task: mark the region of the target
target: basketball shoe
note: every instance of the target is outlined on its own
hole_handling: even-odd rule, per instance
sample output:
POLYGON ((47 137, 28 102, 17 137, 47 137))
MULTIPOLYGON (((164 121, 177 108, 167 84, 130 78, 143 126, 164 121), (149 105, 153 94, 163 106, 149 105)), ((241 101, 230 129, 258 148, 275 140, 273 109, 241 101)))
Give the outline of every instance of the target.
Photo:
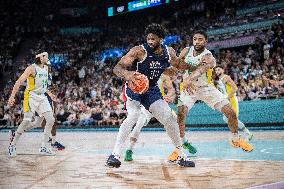
POLYGON ((236 148, 240 148, 245 151, 247 152, 251 152, 253 149, 252 145, 251 145, 243 139, 241 138, 237 139, 239 140, 230 140, 230 142, 231 146, 236 148))
POLYGON ((125 159, 123 160, 128 161, 133 161, 133 159, 132 154, 133 156, 133 151, 131 150, 127 150, 125 154, 125 159))
POLYGON ((121 163, 118 156, 111 154, 108 158, 106 164, 106 166, 113 168, 119 168, 121 164, 121 163))

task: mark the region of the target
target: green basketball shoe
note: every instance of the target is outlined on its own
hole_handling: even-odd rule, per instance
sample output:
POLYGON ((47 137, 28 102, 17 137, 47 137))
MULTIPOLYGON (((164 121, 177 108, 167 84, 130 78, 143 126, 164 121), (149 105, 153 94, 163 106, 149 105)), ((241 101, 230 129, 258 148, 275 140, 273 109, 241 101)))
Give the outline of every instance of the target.
POLYGON ((125 159, 123 160, 128 161, 133 161, 132 154, 133 156, 133 154, 132 150, 127 150, 125 154, 125 159))
POLYGON ((197 149, 193 146, 187 141, 185 142, 184 142, 182 146, 183 146, 184 149, 188 150, 189 153, 194 154, 197 152, 197 149))

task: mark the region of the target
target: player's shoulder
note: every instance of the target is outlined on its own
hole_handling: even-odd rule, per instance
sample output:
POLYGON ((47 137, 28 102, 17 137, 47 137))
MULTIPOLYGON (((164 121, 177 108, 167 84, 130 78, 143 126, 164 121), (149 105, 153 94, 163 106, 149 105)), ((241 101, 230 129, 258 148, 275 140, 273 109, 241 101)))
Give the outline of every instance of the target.
POLYGON ((225 74, 223 77, 223 80, 226 82, 232 79, 231 78, 229 75, 225 74))
POLYGON ((211 54, 212 56, 212 52, 206 48, 205 49, 203 52, 205 54, 211 54))
POLYGON ((32 64, 30 65, 25 69, 24 73, 30 75, 34 75, 35 73, 35 66, 32 64))
POLYGON ((186 47, 182 49, 180 53, 180 56, 179 57, 181 58, 186 56, 190 50, 191 47, 186 47))
POLYGON ((146 50, 143 45, 139 45, 132 47, 129 51, 130 53, 137 54, 142 54, 146 52, 146 50))
POLYGON ((35 64, 33 64, 29 65, 26 69, 26 70, 31 71, 35 70, 35 64))

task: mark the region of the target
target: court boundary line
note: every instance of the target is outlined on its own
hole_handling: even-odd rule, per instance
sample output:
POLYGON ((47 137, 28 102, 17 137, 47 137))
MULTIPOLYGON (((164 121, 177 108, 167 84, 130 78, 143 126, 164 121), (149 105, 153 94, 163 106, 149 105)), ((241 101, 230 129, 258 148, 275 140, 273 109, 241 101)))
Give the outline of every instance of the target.
POLYGON ((246 188, 247 189, 283 189, 284 187, 284 181, 280 181, 278 182, 267 184, 260 185, 252 187, 246 188))

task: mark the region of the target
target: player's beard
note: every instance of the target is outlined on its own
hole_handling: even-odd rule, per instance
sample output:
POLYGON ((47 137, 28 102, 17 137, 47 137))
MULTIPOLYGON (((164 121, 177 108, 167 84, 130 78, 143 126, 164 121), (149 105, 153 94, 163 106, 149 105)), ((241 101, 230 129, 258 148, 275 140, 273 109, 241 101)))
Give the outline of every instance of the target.
POLYGON ((149 44, 150 49, 151 47, 152 52, 154 52, 162 45, 158 44, 156 45, 150 46, 149 44))
POLYGON ((194 47, 194 49, 197 53, 201 53, 205 50, 205 46, 199 46, 198 49, 196 44, 194 47))
POLYGON ((218 74, 216 74, 219 78, 224 74, 220 73, 218 74))

